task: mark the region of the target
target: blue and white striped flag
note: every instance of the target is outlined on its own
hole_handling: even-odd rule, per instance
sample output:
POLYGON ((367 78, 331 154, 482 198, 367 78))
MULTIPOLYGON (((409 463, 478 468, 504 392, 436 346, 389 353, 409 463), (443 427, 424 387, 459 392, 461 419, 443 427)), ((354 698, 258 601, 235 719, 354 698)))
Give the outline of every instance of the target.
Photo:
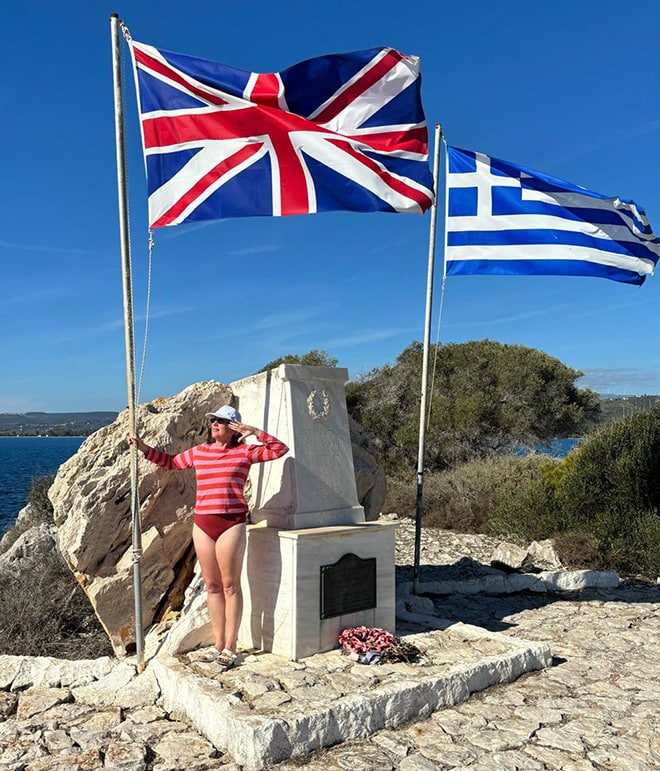
POLYGON ((479 153, 448 146, 446 246, 446 275, 496 274, 597 276, 626 283, 642 284, 647 275, 652 275, 660 252, 660 240, 654 236, 644 210, 633 202, 605 196, 553 177, 479 153))

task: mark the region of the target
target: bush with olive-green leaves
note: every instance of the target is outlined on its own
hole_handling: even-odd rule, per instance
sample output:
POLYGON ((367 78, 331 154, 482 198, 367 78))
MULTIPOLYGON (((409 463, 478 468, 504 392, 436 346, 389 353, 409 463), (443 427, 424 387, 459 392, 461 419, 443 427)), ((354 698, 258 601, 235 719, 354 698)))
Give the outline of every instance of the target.
MULTIPOLYGON (((496 454, 521 443, 531 445, 553 438, 581 435, 600 408, 596 393, 576 387, 575 383, 582 373, 567 367, 558 360, 538 350, 518 345, 507 345, 488 340, 465 343, 433 346, 431 353, 426 442, 425 467, 431 471, 440 471, 474 459, 496 454)), ((394 365, 385 365, 346 386, 348 411, 377 441, 386 470, 390 473, 403 473, 417 466, 423 346, 413 342, 398 357, 394 365)))
POLYGON ((555 537, 568 564, 575 565, 577 552, 590 555, 587 566, 614 568, 626 574, 642 574, 653 577, 660 575, 660 407, 645 413, 638 413, 600 429, 564 460, 540 465, 537 476, 515 494, 501 501, 489 522, 489 530, 502 535, 513 534, 529 539, 555 537))

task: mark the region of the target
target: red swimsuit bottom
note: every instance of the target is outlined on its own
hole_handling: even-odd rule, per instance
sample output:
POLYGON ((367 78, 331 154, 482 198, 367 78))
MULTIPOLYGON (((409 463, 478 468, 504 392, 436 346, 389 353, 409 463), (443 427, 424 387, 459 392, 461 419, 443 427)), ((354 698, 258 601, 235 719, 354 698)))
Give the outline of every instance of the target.
POLYGON ((225 532, 232 527, 238 524, 244 524, 247 520, 247 512, 233 514, 214 514, 194 515, 194 523, 215 541, 225 532))

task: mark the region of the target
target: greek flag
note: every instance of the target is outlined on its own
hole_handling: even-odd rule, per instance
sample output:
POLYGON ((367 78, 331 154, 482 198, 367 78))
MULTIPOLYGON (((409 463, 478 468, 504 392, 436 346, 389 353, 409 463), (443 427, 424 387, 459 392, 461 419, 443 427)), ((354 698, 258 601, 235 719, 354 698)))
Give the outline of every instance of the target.
POLYGON ((621 282, 642 285, 647 275, 652 275, 660 252, 660 240, 654 236, 644 210, 633 202, 596 193, 570 183, 481 153, 447 147, 446 275, 469 275, 478 274, 598 276, 621 282))

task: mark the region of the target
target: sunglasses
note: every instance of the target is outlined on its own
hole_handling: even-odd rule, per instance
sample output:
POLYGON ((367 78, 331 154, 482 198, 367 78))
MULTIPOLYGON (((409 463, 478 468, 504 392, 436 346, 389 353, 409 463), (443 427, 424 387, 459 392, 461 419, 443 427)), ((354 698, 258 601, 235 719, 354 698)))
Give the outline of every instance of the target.
POLYGON ((231 422, 229 419, 214 417, 213 417, 209 419, 209 423, 212 424, 217 423, 227 425, 231 422))

